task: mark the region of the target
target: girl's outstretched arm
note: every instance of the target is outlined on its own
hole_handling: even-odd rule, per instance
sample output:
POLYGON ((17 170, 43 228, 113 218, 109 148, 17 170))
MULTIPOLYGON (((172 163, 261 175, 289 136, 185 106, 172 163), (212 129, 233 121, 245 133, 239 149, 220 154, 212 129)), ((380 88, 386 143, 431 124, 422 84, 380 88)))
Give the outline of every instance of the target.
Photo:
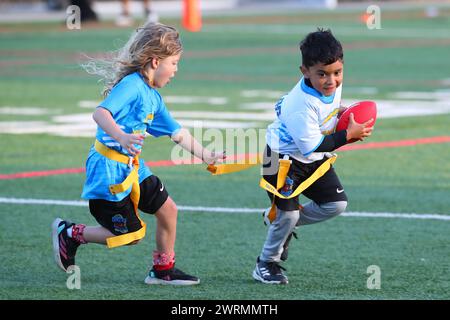
POLYGON ((199 158, 207 164, 214 164, 218 160, 222 160, 226 158, 225 151, 218 152, 214 152, 207 149, 202 146, 191 134, 187 129, 183 128, 176 133, 176 134, 171 137, 172 141, 178 144, 185 149, 195 156, 199 158))

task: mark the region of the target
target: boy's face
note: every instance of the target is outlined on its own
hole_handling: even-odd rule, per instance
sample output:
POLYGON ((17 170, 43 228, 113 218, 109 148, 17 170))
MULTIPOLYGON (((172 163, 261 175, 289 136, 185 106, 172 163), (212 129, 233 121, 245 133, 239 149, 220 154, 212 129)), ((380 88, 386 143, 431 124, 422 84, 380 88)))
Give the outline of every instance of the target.
POLYGON ((175 75, 178 69, 178 63, 181 57, 181 53, 176 55, 172 56, 159 60, 160 59, 154 59, 155 68, 154 69, 153 86, 157 88, 161 88, 168 84, 175 75))
POLYGON ((337 61, 333 63, 328 65, 324 65, 323 63, 318 63, 310 67, 306 67, 303 65, 300 67, 301 71, 304 75, 304 77, 310 80, 313 87, 318 91, 325 96, 329 96, 333 95, 337 87, 342 83, 343 77, 343 63, 341 60, 337 60, 337 61))

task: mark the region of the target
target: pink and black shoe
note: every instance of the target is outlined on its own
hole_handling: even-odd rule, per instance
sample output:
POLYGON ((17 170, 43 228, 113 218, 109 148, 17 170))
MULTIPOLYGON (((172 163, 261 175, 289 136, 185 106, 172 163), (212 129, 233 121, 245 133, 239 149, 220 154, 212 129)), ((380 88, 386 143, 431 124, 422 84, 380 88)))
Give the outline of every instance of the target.
POLYGON ((145 284, 152 284, 175 285, 195 285, 200 283, 200 281, 197 277, 189 275, 173 266, 169 269, 165 270, 157 270, 153 267, 150 271, 148 275, 145 280, 145 284))
POLYGON ((52 234, 54 257, 57 264, 62 270, 67 271, 68 267, 75 264, 75 257, 77 249, 81 243, 69 237, 67 233, 67 230, 75 225, 74 223, 57 218, 52 224, 52 234))

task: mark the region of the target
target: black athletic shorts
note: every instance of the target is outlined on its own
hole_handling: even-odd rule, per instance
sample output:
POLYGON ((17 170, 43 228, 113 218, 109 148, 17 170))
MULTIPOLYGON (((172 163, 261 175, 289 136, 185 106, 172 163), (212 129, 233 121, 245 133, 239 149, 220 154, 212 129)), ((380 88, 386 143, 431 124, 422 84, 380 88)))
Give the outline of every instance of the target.
MULTIPOLYGON (((120 201, 116 202, 99 199, 89 200, 89 205, 90 211, 99 224, 107 229, 116 235, 119 235, 136 231, 141 228, 141 224, 134 210, 133 204, 129 195, 120 201)), ((165 187, 157 176, 153 175, 140 182, 140 198, 138 206, 139 210, 149 214, 154 214, 162 206, 169 196, 165 187)))
MULTIPOLYGON (((315 181, 312 185, 301 193, 318 204, 339 201, 347 201, 347 197, 337 175, 332 166, 324 175, 315 181)), ((317 168, 327 160, 326 156, 324 159, 310 163, 302 163, 290 157, 292 162, 287 176, 285 184, 280 193, 287 195, 292 194, 300 184, 313 174, 317 168)), ((267 145, 264 153, 263 176, 270 184, 276 187, 277 179, 277 173, 273 174, 273 170, 267 169, 271 166, 272 161, 276 161, 276 173, 278 170, 278 159, 284 156, 271 150, 267 145), (266 175, 269 171, 271 173, 266 175)), ((295 197, 290 199, 281 199, 276 196, 275 203, 279 209, 286 211, 298 210, 299 206, 299 197, 295 197)), ((271 192, 267 192, 271 202, 274 196, 271 192)))

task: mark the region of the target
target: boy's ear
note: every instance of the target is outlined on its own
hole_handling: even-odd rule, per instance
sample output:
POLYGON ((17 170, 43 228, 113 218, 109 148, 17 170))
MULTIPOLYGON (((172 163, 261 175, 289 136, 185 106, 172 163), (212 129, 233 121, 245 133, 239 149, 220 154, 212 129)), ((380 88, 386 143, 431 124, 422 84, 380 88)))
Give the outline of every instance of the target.
POLYGON ((310 73, 309 68, 308 68, 303 65, 300 66, 300 71, 301 71, 305 78, 309 78, 310 77, 310 73))

